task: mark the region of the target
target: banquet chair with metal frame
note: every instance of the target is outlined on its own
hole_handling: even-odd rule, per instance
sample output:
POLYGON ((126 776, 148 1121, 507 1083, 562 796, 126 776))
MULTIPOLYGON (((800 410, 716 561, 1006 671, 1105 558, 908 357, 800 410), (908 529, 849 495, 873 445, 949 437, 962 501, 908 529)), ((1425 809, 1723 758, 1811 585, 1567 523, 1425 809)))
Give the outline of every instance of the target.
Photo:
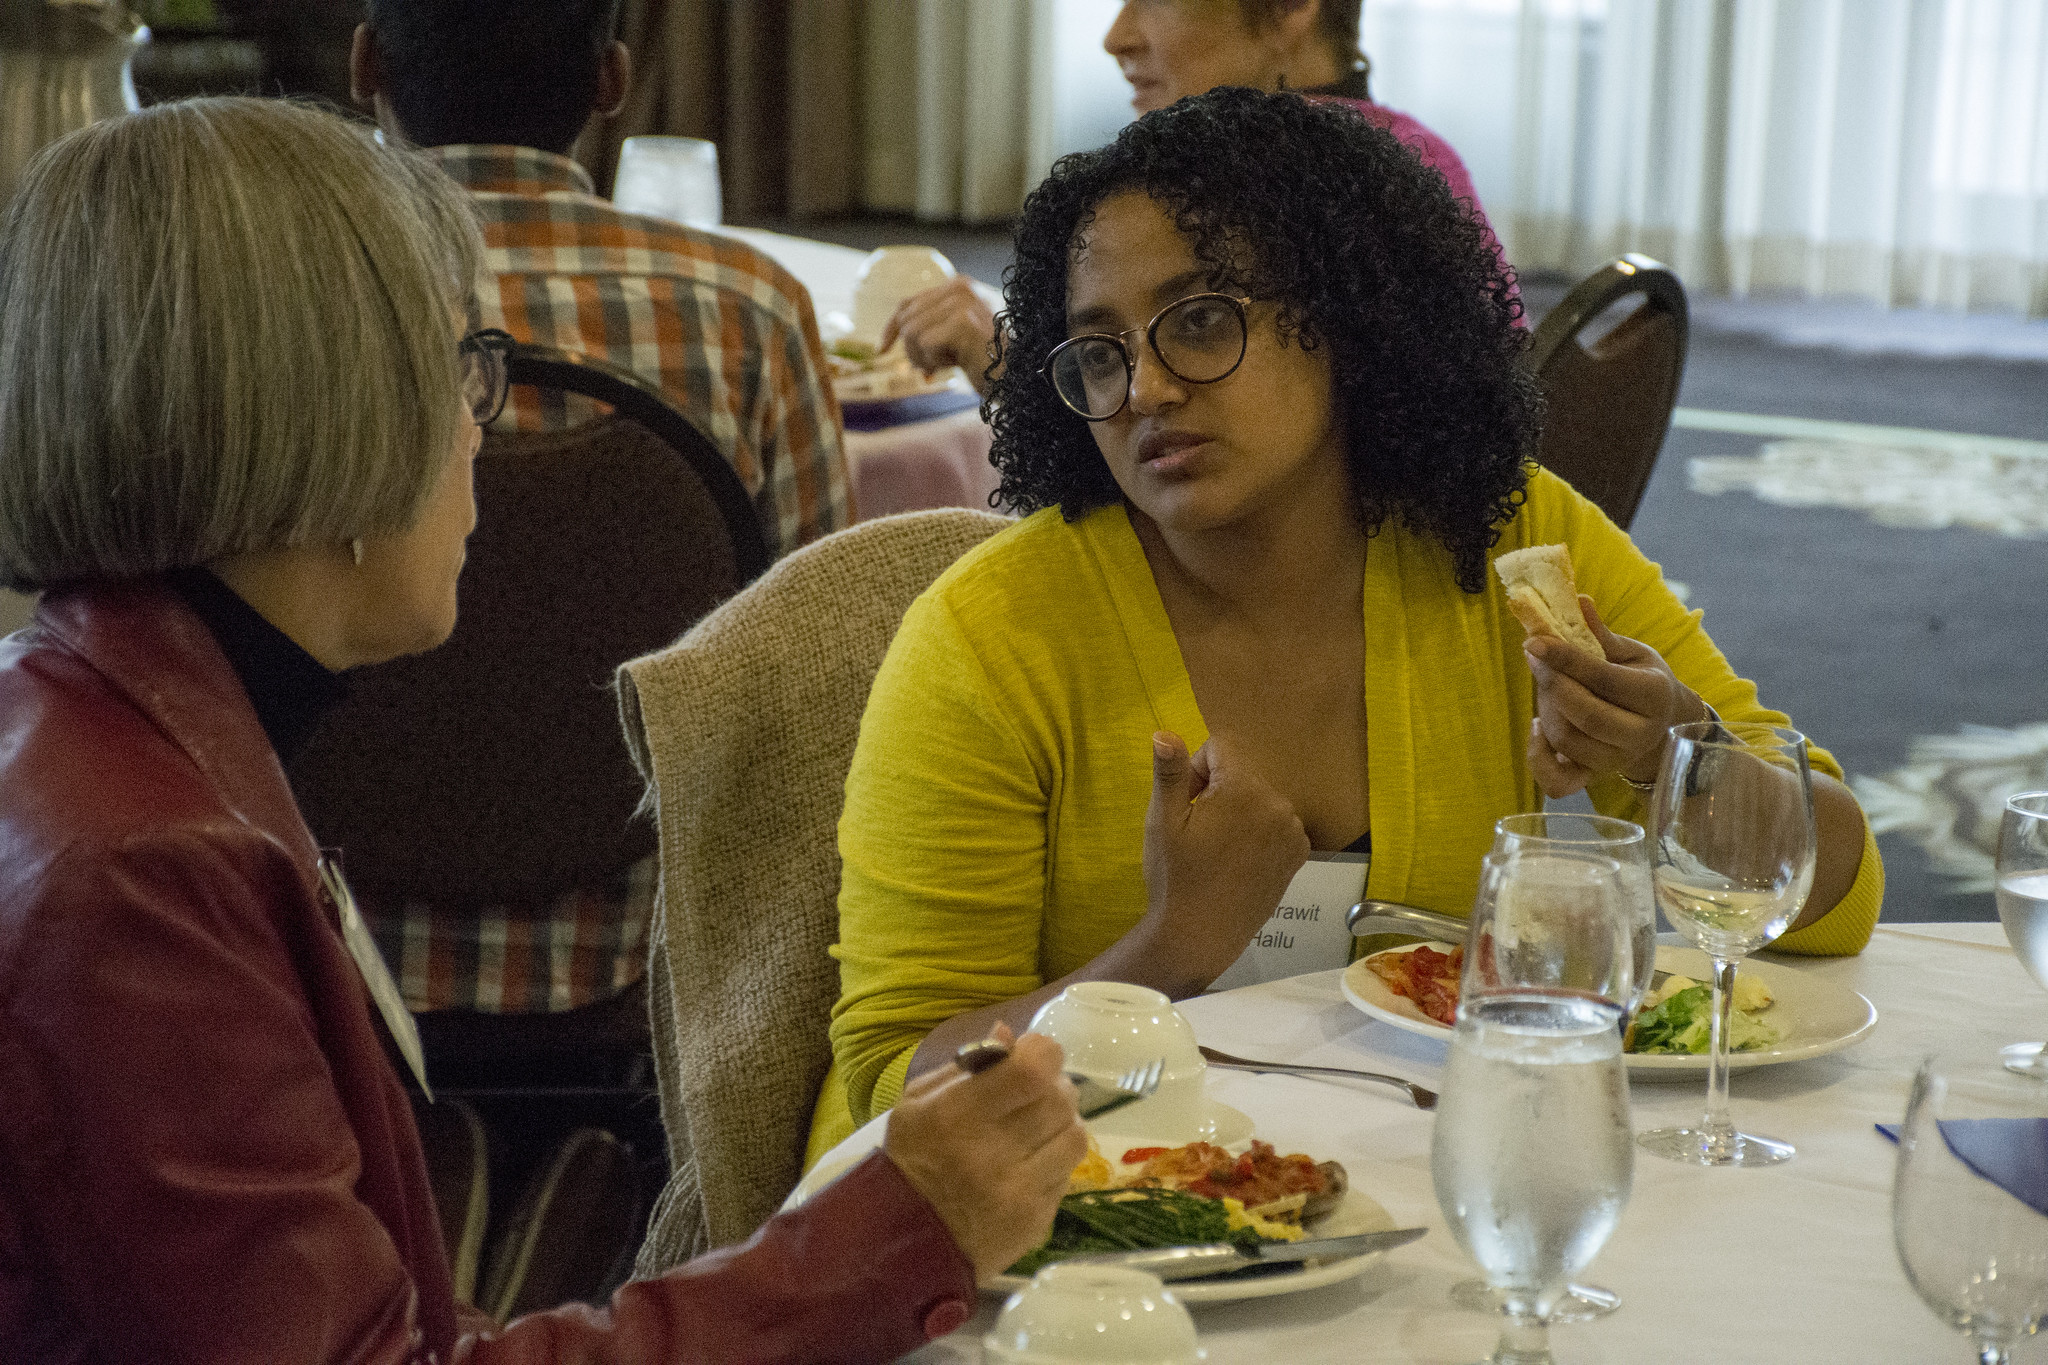
POLYGON ((1549 410, 1537 460, 1601 507, 1616 524, 1627 530, 1646 490, 1676 405, 1688 344, 1688 312, 1685 291, 1674 271, 1647 256, 1628 252, 1578 283, 1538 324, 1529 344, 1529 362, 1544 390, 1549 410), (1641 301, 1616 322, 1616 307, 1633 296, 1641 301))
POLYGON ((876 672, 908 606, 951 562, 1010 522, 985 511, 940 508, 866 521, 800 549, 700 623, 674 647, 625 665, 618 680, 622 721, 658 818, 661 876, 650 936, 649 995, 671 1175, 656 1205, 635 1273, 652 1275, 706 1250, 745 1239, 776 1210, 800 1177, 814 1107, 831 1062, 827 1030, 840 979, 827 951, 838 935, 836 827, 862 714, 876 672))
MULTIPOLYGON (((349 695, 292 765, 289 776, 309 826, 323 845, 342 849, 347 877, 371 922, 393 923, 398 906, 425 905, 481 940, 498 915, 530 918, 574 896, 610 911, 653 875, 654 829, 636 816, 642 788, 618 732, 612 677, 622 662, 671 641, 766 568, 770 556, 746 489, 716 448, 653 388, 628 372, 547 348, 519 344, 507 355, 510 383, 540 388, 545 403, 576 393, 611 410, 565 430, 486 433, 475 467, 478 518, 460 587, 459 623, 439 650, 353 671, 349 695)), ((466 1103, 490 1122, 492 1183, 503 1194, 530 1171, 544 1183, 619 1180, 626 1161, 640 1190, 659 1185, 665 1151, 653 1082, 642 984, 581 1008, 550 1014, 529 996, 503 1014, 448 1008, 418 1015, 435 1100, 466 1103), (586 1132, 575 1157, 548 1154, 571 1129, 586 1132), (621 1134, 624 1148, 587 1137, 590 1128, 621 1134)), ((422 1113, 430 1161, 449 1173, 438 1192, 461 1297, 485 1289, 479 1305, 500 1318, 542 1305, 543 1275, 482 1265, 473 1171, 483 1152, 475 1121, 422 1113)), ((636 1246, 644 1197, 618 1236, 625 1252, 636 1246)))

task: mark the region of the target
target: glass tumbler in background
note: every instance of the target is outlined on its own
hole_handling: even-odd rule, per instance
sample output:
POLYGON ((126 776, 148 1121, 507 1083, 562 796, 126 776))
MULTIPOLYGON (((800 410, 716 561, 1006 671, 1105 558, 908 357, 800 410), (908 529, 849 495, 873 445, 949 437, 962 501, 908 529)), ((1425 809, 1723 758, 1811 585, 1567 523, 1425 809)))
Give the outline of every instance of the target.
POLYGON ((717 228, 722 222, 722 203, 716 145, 703 139, 672 136, 644 135, 626 138, 621 147, 614 185, 613 203, 624 211, 660 217, 699 228, 717 228))
MULTIPOLYGON (((2006 937, 2022 965, 2037 983, 2048 989, 2048 791, 2017 794, 2006 801, 1999 836, 1996 867, 1996 903, 2006 937)), ((2001 1051, 2007 1069, 2048 1081, 2048 1061, 2043 1058, 2044 1044, 2036 1042, 2011 1043, 2001 1051)))
MULTIPOLYGON (((1954 1053, 1928 1057, 1917 1073, 1899 1140, 1892 1205, 1896 1249, 1907 1278, 1924 1302, 1948 1325, 1970 1338, 1980 1365, 2007 1365, 2011 1346, 2034 1333, 2048 1314, 2048 1217, 1986 1175, 1995 1173, 2011 1180, 2023 1163, 2015 1160, 2031 1146, 2038 1181, 2041 1155, 2048 1150, 2048 1092, 2031 1078, 2017 1078, 1985 1057, 1954 1053), (1982 1174, 1971 1161, 1992 1166, 1982 1174)), ((2036 1204, 2048 1199, 2046 1188, 2029 1190, 2036 1204)))

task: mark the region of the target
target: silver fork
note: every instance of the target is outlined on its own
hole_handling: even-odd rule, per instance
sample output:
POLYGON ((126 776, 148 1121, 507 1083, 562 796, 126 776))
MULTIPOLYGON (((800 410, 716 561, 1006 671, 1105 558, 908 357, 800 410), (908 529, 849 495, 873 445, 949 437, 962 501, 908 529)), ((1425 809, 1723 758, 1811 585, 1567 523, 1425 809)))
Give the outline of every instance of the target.
POLYGON ((1077 1104, 1081 1119, 1093 1119, 1128 1104, 1148 1097, 1156 1091, 1163 1071, 1163 1058, 1158 1058, 1137 1067, 1120 1077, 1111 1085, 1072 1073, 1067 1073, 1077 1090, 1077 1104))
POLYGON ((1438 1102, 1438 1093, 1395 1075, 1343 1068, 1252 1061, 1204 1046, 1199 1049, 1210 1066, 1258 1073, 1291 1074, 1362 1079, 1385 1083, 1405 1090, 1418 1108, 1426 1110, 1434 1109, 1438 1102))
MULTIPOLYGON (((1068 1079, 1076 1086, 1079 1114, 1082 1119, 1091 1119, 1152 1095, 1156 1091, 1163 1072, 1163 1058, 1154 1058, 1108 1083, 1074 1073, 1067 1073, 1068 1079)), ((992 1039, 983 1039, 962 1046, 955 1054, 955 1061, 970 1074, 978 1074, 1009 1056, 1009 1047, 992 1039)))

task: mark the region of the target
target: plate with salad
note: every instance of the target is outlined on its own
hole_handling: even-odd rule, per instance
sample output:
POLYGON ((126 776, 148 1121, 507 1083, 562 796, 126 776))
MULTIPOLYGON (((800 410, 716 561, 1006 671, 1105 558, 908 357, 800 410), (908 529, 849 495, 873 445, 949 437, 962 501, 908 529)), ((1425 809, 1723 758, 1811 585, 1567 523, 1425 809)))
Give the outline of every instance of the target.
MULTIPOLYGON (((1862 994, 1802 971, 1750 958, 1738 968, 1730 1063, 1736 1070, 1826 1055, 1855 1044, 1875 1028, 1876 1010, 1862 994)), ((1677 1079, 1705 1072, 1712 962, 1697 950, 1666 945, 1657 948, 1656 970, 1670 974, 1652 989, 1631 1025, 1626 1061, 1631 1075, 1648 1079, 1677 1079)), ((1352 963, 1341 980, 1345 997, 1359 1010, 1392 1026, 1425 1036, 1448 1037, 1456 1003, 1460 948, 1432 942, 1389 949, 1352 963)))

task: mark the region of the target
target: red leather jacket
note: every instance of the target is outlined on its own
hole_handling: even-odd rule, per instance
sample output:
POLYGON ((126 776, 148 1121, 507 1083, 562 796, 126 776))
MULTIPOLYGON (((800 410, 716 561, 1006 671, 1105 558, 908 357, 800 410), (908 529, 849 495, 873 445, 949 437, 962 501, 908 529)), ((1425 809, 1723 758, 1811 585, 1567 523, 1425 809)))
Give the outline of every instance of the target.
POLYGON ((802 1210, 774 1220, 750 1242, 621 1290, 607 1312, 574 1308, 528 1317, 495 1335, 461 1336, 417 1133, 365 987, 318 886, 314 845, 244 691, 206 626, 163 586, 147 583, 51 593, 30 629, 0 642, 0 1362, 208 1362, 877 1361, 891 1359, 965 1319, 973 1273, 931 1208, 879 1154, 802 1210))

